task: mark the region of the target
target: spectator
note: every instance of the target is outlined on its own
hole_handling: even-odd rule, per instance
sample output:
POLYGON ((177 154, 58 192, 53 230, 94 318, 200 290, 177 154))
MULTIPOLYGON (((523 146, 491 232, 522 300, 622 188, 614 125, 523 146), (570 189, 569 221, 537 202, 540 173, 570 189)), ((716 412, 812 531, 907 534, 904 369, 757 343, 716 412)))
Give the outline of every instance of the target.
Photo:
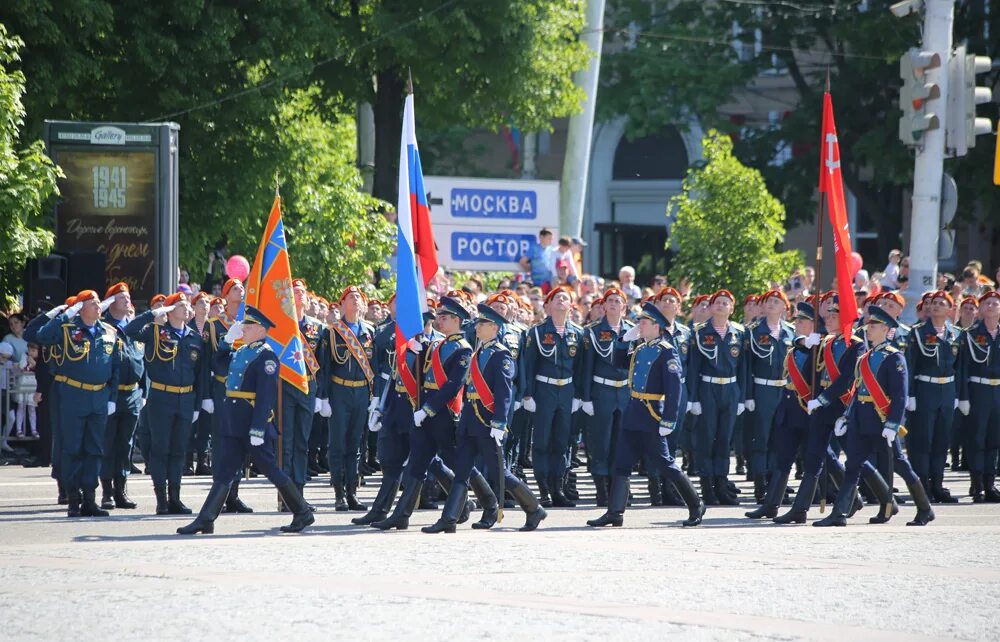
MULTIPOLYGON (((14 349, 10 343, 3 341, 0 345, 0 410, 10 409, 10 388, 14 371, 14 364, 12 360, 14 349)), ((0 418, 0 450, 7 452, 14 452, 7 442, 7 438, 14 423, 14 413, 12 409, 0 418)))
POLYGON ((10 344, 13 350, 12 360, 16 363, 20 363, 24 358, 27 353, 28 344, 23 338, 24 329, 28 321, 27 316, 20 311, 11 315, 8 320, 10 331, 7 335, 3 337, 2 341, 10 344))
POLYGON ((881 281, 882 287, 888 290, 898 289, 899 285, 898 279, 900 272, 900 266, 903 256, 901 250, 897 249, 893 249, 888 256, 888 263, 886 267, 883 271, 883 277, 881 281))
POLYGON ((37 392, 37 382, 34 374, 39 348, 36 344, 29 344, 24 366, 21 370, 20 382, 16 391, 16 407, 15 430, 18 438, 25 437, 25 422, 29 426, 29 437, 39 439, 37 424, 36 407, 42 396, 37 392))
POLYGON ((582 274, 582 255, 583 249, 588 245, 581 237, 573 237, 571 240, 572 244, 571 249, 573 253, 574 263, 576 266, 577 274, 582 274))
POLYGON ((533 245, 528 256, 520 256, 519 263, 522 269, 530 273, 530 279, 534 285, 542 288, 543 292, 547 292, 551 286, 551 282, 554 276, 554 260, 553 256, 555 250, 552 246, 553 232, 546 227, 539 231, 538 242, 533 245))
POLYGON ((631 266, 626 265, 620 268, 619 277, 620 289, 622 289, 630 299, 629 305, 642 298, 642 293, 640 288, 634 283, 635 275, 635 269, 631 266))
POLYGON ((557 287, 565 285, 575 289, 578 282, 577 278, 572 273, 572 261, 564 258, 559 258, 555 263, 556 271, 555 278, 553 282, 553 287, 557 287))
POLYGON ((854 278, 854 287, 855 291, 862 289, 868 289, 869 281, 869 273, 864 269, 860 269, 856 274, 854 278))
POLYGON ((182 267, 178 267, 178 284, 190 284, 190 276, 188 271, 182 267))
POLYGON ((979 282, 980 271, 970 264, 963 271, 961 276, 962 296, 974 296, 978 298, 982 292, 982 288, 979 282))
POLYGON ((909 257, 905 256, 901 259, 899 266, 899 273, 897 277, 897 288, 883 288, 887 290, 896 289, 905 290, 908 285, 909 278, 908 274, 909 270, 909 257))
POLYGON ((217 284, 221 287, 227 279, 226 271, 226 262, 229 256, 227 239, 224 235, 215 245, 208 258, 208 267, 206 275, 203 280, 205 284, 217 284))
POLYGON ((577 267, 577 263, 573 252, 571 248, 572 243, 569 237, 561 237, 558 242, 558 246, 555 253, 555 263, 558 270, 558 263, 561 259, 567 263, 568 274, 578 280, 580 275, 577 267))
POLYGON ((807 265, 802 271, 803 283, 803 293, 807 295, 812 292, 815 279, 815 269, 807 265))
POLYGON ((651 286, 655 294, 657 293, 665 287, 666 287, 666 277, 662 275, 655 275, 652 280, 651 286))

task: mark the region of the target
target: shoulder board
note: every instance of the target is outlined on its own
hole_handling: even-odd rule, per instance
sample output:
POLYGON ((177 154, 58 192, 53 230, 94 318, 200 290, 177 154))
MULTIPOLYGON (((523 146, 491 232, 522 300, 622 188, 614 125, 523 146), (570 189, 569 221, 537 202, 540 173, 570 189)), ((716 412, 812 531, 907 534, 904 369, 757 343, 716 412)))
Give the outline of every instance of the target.
POLYGON ((220 318, 216 315, 211 317, 207 320, 208 323, 212 323, 221 322, 220 318))
POLYGON ((360 320, 359 323, 362 328, 373 332, 375 328, 374 329, 374 325, 369 322, 365 320, 360 320))
POLYGON ((700 323, 695 323, 692 327, 693 332, 698 332, 706 326, 706 322, 698 322, 700 323))
POLYGON ((736 330, 741 331, 746 331, 746 327, 739 323, 735 322, 731 322, 731 324, 736 330))
POLYGON ((303 320, 314 325, 318 325, 322 326, 323 324, 322 322, 315 318, 308 315, 305 315, 303 320))
POLYGON ((258 349, 258 352, 273 352, 273 350, 268 342, 264 341, 258 349))
POLYGON ((856 343, 863 343, 864 339, 856 335, 852 335, 850 338, 850 342, 851 344, 856 343))
POLYGON ((509 353, 510 351, 508 347, 501 341, 496 341, 493 345, 495 352, 504 352, 509 353))
POLYGON ((116 328, 110 324, 103 321, 100 322, 106 332, 115 332, 116 328))
POLYGON ((674 346, 669 341, 665 339, 661 339, 658 343, 657 346, 666 349, 674 349, 674 346))
POLYGON ((635 322, 629 319, 623 319, 622 322, 623 327, 633 327, 637 324, 635 322))
POLYGON ((76 324, 72 321, 67 322, 62 324, 61 323, 62 327, 75 327, 76 324))
POLYGON ((579 331, 582 331, 582 327, 579 325, 567 319, 566 323, 566 327, 567 329, 571 329, 579 331))
MULTIPOLYGON (((745 324, 745 328, 748 329, 753 329, 759 326, 760 324, 760 320, 758 319, 754 319, 749 322, 750 323, 745 324)), ((735 321, 733 324, 736 325, 735 321)))
POLYGON ((597 320, 583 325, 584 329, 590 329, 598 326, 601 322, 601 320, 597 320))
POLYGON ((921 321, 911 326, 910 327, 911 330, 917 330, 917 329, 925 327, 927 323, 926 321, 921 321))
POLYGON ((783 328, 790 329, 794 330, 794 325, 785 320, 781 320, 781 327, 783 328))
POLYGON ((914 326, 910 326, 900 323, 899 326, 898 331, 908 332, 911 331, 914 326))
POLYGON ((894 346, 890 344, 886 346, 885 351, 890 354, 899 353, 899 350, 894 346))

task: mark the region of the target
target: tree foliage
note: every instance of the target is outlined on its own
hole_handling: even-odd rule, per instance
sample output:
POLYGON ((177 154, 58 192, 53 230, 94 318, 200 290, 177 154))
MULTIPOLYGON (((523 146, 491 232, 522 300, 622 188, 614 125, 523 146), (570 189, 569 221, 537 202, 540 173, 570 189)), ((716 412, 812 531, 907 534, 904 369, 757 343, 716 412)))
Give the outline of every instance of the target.
POLYGON ((733 144, 727 136, 712 129, 703 140, 704 163, 687 171, 681 193, 672 199, 669 208, 676 208, 676 217, 671 229, 671 240, 678 248, 669 274, 674 283, 688 278, 697 292, 709 293, 725 287, 741 300, 744 295, 765 291, 773 281, 782 281, 802 262, 798 251, 776 252, 784 237, 785 207, 770 193, 760 172, 745 166, 733 155, 733 144))
POLYGON ((20 147, 20 131, 24 124, 25 111, 22 99, 25 81, 23 74, 9 67, 18 60, 18 52, 22 45, 18 38, 8 35, 4 25, 0 24, 0 249, 0 307, 9 308, 19 288, 26 261, 30 258, 47 255, 53 244, 53 234, 44 228, 43 206, 57 190, 56 179, 61 174, 44 152, 42 141, 36 140, 24 147, 20 147))

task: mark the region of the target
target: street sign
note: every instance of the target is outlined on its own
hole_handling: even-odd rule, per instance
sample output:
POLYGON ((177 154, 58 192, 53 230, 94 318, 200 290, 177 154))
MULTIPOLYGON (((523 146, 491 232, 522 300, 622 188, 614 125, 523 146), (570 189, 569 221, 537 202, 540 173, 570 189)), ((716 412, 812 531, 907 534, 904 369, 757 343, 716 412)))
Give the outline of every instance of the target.
POLYGON ((518 258, 528 255, 540 229, 546 226, 558 236, 559 208, 559 181, 553 181, 426 176, 424 182, 437 244, 439 262, 448 269, 487 271, 514 271, 519 269, 518 258))

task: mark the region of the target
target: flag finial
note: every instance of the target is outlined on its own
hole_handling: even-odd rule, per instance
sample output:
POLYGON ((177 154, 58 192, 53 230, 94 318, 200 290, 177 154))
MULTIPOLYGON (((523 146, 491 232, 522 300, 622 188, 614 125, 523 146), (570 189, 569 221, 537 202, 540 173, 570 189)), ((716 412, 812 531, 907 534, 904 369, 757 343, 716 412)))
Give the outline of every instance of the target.
POLYGON ((275 196, 277 199, 280 195, 279 192, 280 190, 280 186, 284 183, 280 175, 280 170, 276 170, 274 176, 274 180, 275 196))
POLYGON ((826 68, 825 91, 825 92, 829 93, 830 91, 830 69, 828 65, 826 68))
POLYGON ((411 95, 413 94, 413 89, 412 70, 409 66, 408 68, 407 92, 407 93, 411 95))

